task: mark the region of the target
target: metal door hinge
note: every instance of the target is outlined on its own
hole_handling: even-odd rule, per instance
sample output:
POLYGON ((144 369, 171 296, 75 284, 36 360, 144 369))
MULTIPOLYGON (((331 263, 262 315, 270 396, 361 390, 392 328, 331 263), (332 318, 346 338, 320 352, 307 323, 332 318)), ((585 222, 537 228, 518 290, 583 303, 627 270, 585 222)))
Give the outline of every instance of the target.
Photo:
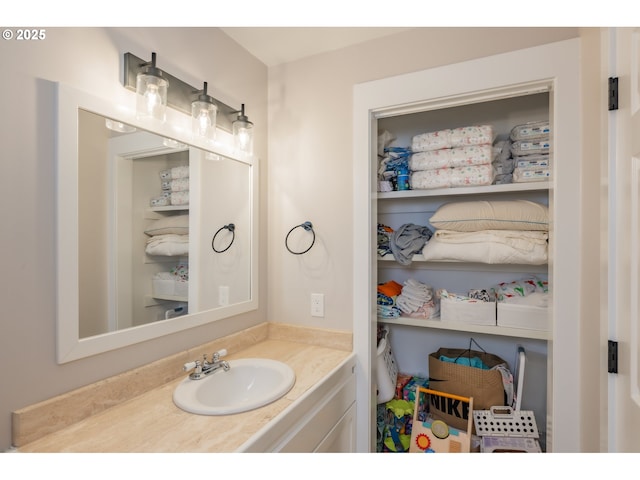
POLYGON ((608 87, 609 92, 608 97, 608 110, 610 111, 618 109, 618 77, 609 77, 608 81, 609 89, 608 87))
POLYGON ((608 373, 618 373, 618 342, 610 340, 608 342, 608 373))

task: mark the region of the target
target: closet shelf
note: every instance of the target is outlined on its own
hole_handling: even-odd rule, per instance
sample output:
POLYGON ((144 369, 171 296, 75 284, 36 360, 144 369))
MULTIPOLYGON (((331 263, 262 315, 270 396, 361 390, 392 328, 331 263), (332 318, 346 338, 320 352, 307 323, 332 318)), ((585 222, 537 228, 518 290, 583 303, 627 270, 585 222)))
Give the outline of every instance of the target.
POLYGON ((501 336, 543 340, 550 340, 550 336, 549 332, 544 331, 496 326, 475 325, 464 323, 443 322, 438 319, 423 319, 407 317, 400 317, 395 319, 383 318, 378 317, 377 322, 386 324, 410 326, 444 330, 486 334, 501 336))
POLYGON ((149 210, 153 212, 159 212, 176 211, 180 211, 189 210, 189 205, 172 205, 172 206, 150 207, 149 210))
POLYGON ((412 263, 407 266, 402 265, 396 262, 394 256, 390 254, 383 257, 377 257, 379 264, 379 268, 427 268, 431 270, 447 271, 458 270, 469 271, 467 270, 482 271, 489 269, 495 272, 519 272, 526 270, 531 273, 546 273, 549 265, 509 264, 498 264, 456 261, 446 262, 437 262, 425 260, 422 254, 417 254, 412 257, 412 263))
POLYGON ((182 302, 186 302, 188 301, 188 297, 184 296, 166 295, 152 295, 152 299, 153 298, 161 300, 175 301, 182 302))
POLYGON ((442 196, 454 196, 503 193, 542 191, 550 190, 551 182, 528 182, 524 183, 517 183, 472 187, 463 187, 432 189, 423 189, 385 192, 377 192, 377 200, 442 196))

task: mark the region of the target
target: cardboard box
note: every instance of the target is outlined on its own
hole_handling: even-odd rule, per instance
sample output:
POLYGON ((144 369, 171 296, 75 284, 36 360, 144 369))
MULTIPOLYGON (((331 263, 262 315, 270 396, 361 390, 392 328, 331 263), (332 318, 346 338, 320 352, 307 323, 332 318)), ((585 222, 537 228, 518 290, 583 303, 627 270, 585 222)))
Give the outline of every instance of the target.
POLYGON ((497 307, 497 326, 518 328, 542 331, 549 331, 549 320, 548 309, 544 307, 540 307, 525 305, 505 303, 506 302, 498 302, 497 307))
POLYGON ((495 302, 485 302, 481 301, 469 302, 454 301, 446 298, 441 298, 441 321, 446 322, 467 324, 496 326, 496 306, 495 302))

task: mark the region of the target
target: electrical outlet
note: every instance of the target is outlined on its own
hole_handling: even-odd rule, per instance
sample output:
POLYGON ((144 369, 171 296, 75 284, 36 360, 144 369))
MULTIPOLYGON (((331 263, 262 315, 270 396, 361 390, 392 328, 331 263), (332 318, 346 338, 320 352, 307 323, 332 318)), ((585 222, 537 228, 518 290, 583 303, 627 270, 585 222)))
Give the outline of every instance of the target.
POLYGON ((311 295, 311 315, 317 317, 324 317, 324 294, 315 293, 311 295))
POLYGON ((227 306, 229 303, 229 287, 227 286, 219 286, 219 297, 218 302, 220 306, 227 306))

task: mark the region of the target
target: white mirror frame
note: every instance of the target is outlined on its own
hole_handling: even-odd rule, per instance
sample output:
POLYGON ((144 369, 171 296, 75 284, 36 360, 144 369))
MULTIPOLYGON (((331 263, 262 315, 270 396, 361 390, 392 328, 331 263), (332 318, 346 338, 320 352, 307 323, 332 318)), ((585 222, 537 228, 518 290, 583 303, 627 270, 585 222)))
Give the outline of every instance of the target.
POLYGON ((156 338, 257 309, 258 302, 258 161, 256 157, 234 151, 232 134, 218 129, 216 142, 212 146, 190 135, 191 117, 169 108, 166 122, 162 124, 140 122, 136 117, 135 110, 125 105, 135 106, 135 94, 123 88, 122 96, 115 103, 104 100, 60 83, 56 83, 57 119, 57 204, 56 241, 57 263, 57 363, 64 363, 156 338), (250 299, 236 304, 117 331, 80 339, 79 335, 78 220, 78 114, 80 108, 136 127, 246 164, 251 167, 251 243, 250 250, 251 260, 250 299))

